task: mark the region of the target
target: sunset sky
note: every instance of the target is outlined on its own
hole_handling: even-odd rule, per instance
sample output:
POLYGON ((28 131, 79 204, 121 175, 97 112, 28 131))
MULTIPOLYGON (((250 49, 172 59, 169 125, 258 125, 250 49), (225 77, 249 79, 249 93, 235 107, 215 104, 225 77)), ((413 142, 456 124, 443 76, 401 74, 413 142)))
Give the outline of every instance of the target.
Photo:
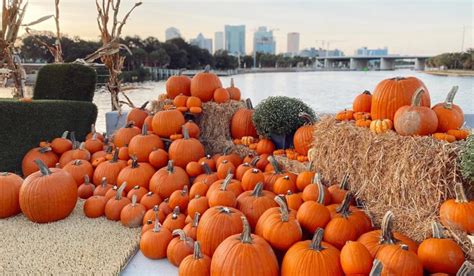
MULTIPOLYGON (((275 31, 278 52, 286 52, 286 36, 288 32, 301 32, 300 48, 319 47, 323 44, 320 40, 333 41, 329 47, 342 49, 348 55, 352 55, 355 49, 364 46, 371 48, 381 48, 387 46, 390 53, 407 54, 421 54, 432 55, 444 52, 461 50, 463 27, 465 25, 464 49, 473 47, 473 20, 474 9, 472 0, 448 0, 444 1, 428 0, 403 0, 393 1, 379 0, 343 1, 335 0, 331 1, 255 0, 143 0, 143 5, 137 8, 124 28, 124 35, 154 36, 163 41, 165 29, 171 26, 177 27, 186 40, 196 37, 199 32, 214 40, 214 32, 223 30, 225 24, 246 24, 246 48, 248 53, 252 51, 253 32, 260 26, 267 26, 275 31)), ((61 31, 71 36, 78 36, 84 39, 97 39, 99 34, 96 22, 95 0, 61 0, 61 31)), ((24 23, 32 21, 42 16, 54 13, 54 0, 30 0, 24 23)), ((36 30, 54 30, 53 20, 34 26, 36 30)), ((127 11, 135 1, 129 0, 122 0, 122 12, 127 11)))

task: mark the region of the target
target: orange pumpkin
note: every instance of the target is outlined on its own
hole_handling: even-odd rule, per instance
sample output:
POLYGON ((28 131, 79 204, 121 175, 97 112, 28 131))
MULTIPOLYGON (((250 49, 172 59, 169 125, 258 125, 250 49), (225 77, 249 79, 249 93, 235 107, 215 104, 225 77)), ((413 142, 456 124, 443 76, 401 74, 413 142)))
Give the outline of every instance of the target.
POLYGON ((434 133, 433 132, 432 137, 436 139, 436 140, 443 141, 451 143, 456 141, 456 137, 452 135, 450 135, 446 133, 434 133))
POLYGON ((127 187, 126 185, 125 192, 127 193, 133 189, 137 185, 142 187, 148 189, 150 180, 155 173, 155 169, 149 164, 144 162, 140 162, 133 156, 131 164, 126 167, 122 168, 117 177, 116 183, 122 183, 127 182, 127 187))
POLYGON ((408 246, 404 244, 400 245, 396 244, 391 244, 384 247, 380 249, 376 256, 376 258, 382 263, 383 267, 382 271, 382 275, 389 275, 412 276, 423 276, 423 267, 421 262, 418 258, 416 254, 408 249, 408 246))
POLYGON ((298 115, 302 118, 305 119, 306 123, 302 126, 297 129, 294 135, 293 142, 296 152, 297 152, 302 155, 307 156, 308 152, 312 145, 313 139, 314 126, 313 128, 314 121, 309 114, 303 112, 298 115))
POLYGON ((191 138, 195 138, 198 139, 200 135, 200 129, 198 125, 194 122, 191 120, 190 120, 184 124, 183 127, 187 128, 190 136, 191 138))
POLYGON ((20 176, 10 173, 6 172, 2 172, 0 175, 0 218, 5 218, 16 215, 16 214, 20 213, 19 196, 20 190, 23 180, 20 176))
POLYGON ((124 206, 120 213, 120 220, 123 226, 127 227, 132 228, 140 227, 142 225, 142 221, 144 216, 146 212, 146 207, 143 205, 137 202, 137 195, 133 195, 131 199, 131 203, 128 204, 124 206))
POLYGON ((336 114, 336 119, 340 121, 346 121, 353 120, 353 117, 354 111, 345 109, 346 110, 341 111, 336 114))
POLYGON ((307 230, 310 233, 314 233, 317 228, 324 228, 328 223, 331 219, 330 213, 327 207, 324 205, 325 191, 321 182, 318 182, 319 189, 321 192, 318 196, 317 201, 307 201, 303 203, 300 207, 297 212, 297 218, 303 229, 307 230))
POLYGON ((156 217, 156 221, 153 228, 146 231, 142 236, 140 240, 140 249, 144 256, 150 259, 161 259, 166 257, 166 252, 168 245, 171 241, 173 239, 172 234, 170 230, 164 227, 162 227, 158 220, 158 217, 156 217))
POLYGON ((446 99, 444 103, 439 103, 433 106, 432 110, 435 112, 438 119, 438 125, 437 132, 446 132, 450 130, 458 129, 463 125, 464 121, 464 114, 461 108, 457 105, 453 104, 453 100, 458 90, 458 86, 454 86, 448 94, 446 99))
POLYGON ((173 110, 165 110, 157 112, 154 116, 152 122, 153 127, 154 131, 158 136, 163 137, 169 137, 174 134, 180 133, 181 128, 185 123, 185 119, 182 113, 175 109, 173 110))
POLYGON ((147 125, 144 125, 141 134, 135 136, 130 140, 128 148, 128 152, 130 156, 134 156, 140 162, 145 162, 149 161, 149 156, 151 152, 157 149, 164 149, 164 144, 160 137, 156 135, 148 133, 147 125))
POLYGON ((232 138, 236 139, 240 139, 245 136, 249 136, 256 137, 257 133, 252 119, 254 111, 251 100, 247 98, 246 103, 246 108, 241 108, 236 111, 232 117, 231 122, 231 134, 232 138))
POLYGON ((470 132, 468 130, 462 129, 453 130, 448 130, 447 133, 449 135, 455 136, 456 140, 463 140, 467 139, 467 138, 470 134, 470 132))
POLYGON ((183 127, 182 132, 184 138, 173 141, 169 147, 168 154, 169 152, 169 158, 174 161, 176 166, 183 168, 187 168, 186 167, 189 162, 196 161, 205 156, 205 152, 204 147, 199 140, 190 137, 189 134, 188 129, 183 127))
POLYGON ((210 275, 211 258, 209 256, 202 254, 201 249, 200 242, 195 240, 194 245, 194 249, 193 254, 188 256, 183 259, 179 267, 179 276, 206 276, 210 275))
POLYGON ((58 158, 56 154, 52 150, 50 147, 40 147, 38 148, 34 148, 28 151, 23 158, 22 163, 22 172, 25 177, 39 170, 38 166, 34 164, 36 159, 40 160, 45 163, 47 167, 55 167, 56 163, 58 162, 58 158))
POLYGON ((261 139, 257 144, 257 146, 256 150, 259 155, 266 154, 272 154, 275 149, 275 146, 273 142, 269 139, 261 139))
POLYGON ((341 264, 343 270, 346 275, 368 275, 371 271, 373 262, 373 258, 370 253, 364 245, 356 241, 348 241, 341 250, 340 258, 341 264))
POLYGON ((456 198, 447 200, 440 205, 440 220, 443 225, 457 229, 463 230, 468 233, 474 233, 474 201, 469 201, 466 196, 463 188, 461 183, 457 183, 454 185, 456 198))
POLYGON ((65 131, 62 135, 61 137, 53 139, 51 143, 51 147, 53 151, 55 153, 60 155, 67 151, 71 150, 72 148, 72 144, 71 140, 67 139, 67 137, 69 133, 68 131, 65 131))
POLYGON ((175 105, 178 109, 178 111, 180 107, 186 107, 186 103, 187 103, 188 96, 186 96, 182 94, 176 96, 173 101, 174 107, 175 105))
POLYGON ((353 111, 356 112, 371 112, 371 108, 372 96, 370 92, 366 90, 357 96, 356 97, 353 102, 353 111))
POLYGON ((148 116, 148 111, 147 113, 146 107, 150 101, 146 101, 143 105, 138 108, 134 108, 129 111, 127 115, 126 122, 134 122, 134 126, 135 124, 140 129, 143 125, 145 120, 148 116))
POLYGON ((230 87, 226 88, 230 95, 230 98, 233 100, 240 101, 241 97, 241 93, 240 89, 234 86, 234 80, 235 79, 231 78, 230 87))
POLYGON ((175 229, 177 230, 172 231, 172 235, 178 237, 173 238, 170 242, 167 248, 167 257, 169 262, 175 266, 179 267, 183 259, 188 256, 193 254, 194 244, 194 240, 188 237, 184 231, 180 229, 175 229))
POLYGON ((189 96, 186 102, 186 107, 188 107, 190 109, 194 107, 197 108, 201 108, 202 104, 202 102, 200 98, 193 96, 189 96))
POLYGON ((215 102, 220 103, 225 103, 229 101, 230 100, 230 96, 228 91, 224 88, 217 88, 214 92, 213 97, 215 102))
POLYGON ((190 185, 189 178, 184 169, 174 166, 173 160, 170 160, 167 167, 163 167, 156 172, 150 180, 149 185, 149 190, 159 195, 163 199, 169 198, 174 191, 183 189, 185 185, 186 186, 190 185))
POLYGON ((221 82, 218 76, 210 72, 210 67, 211 66, 207 65, 204 71, 197 74, 192 78, 190 90, 191 90, 191 95, 200 98, 204 102, 210 101, 213 97, 214 92, 217 88, 221 88, 222 86, 221 82))
POLYGON ((181 71, 179 71, 178 75, 171 76, 171 77, 167 79, 166 84, 166 93, 168 98, 170 99, 174 99, 177 95, 182 94, 189 96, 190 94, 191 79, 190 78, 186 76, 181 74, 181 71))
POLYGON ((118 129, 115 133, 113 137, 113 141, 116 146, 120 148, 120 147, 127 146, 132 138, 135 136, 140 134, 140 128, 136 127, 133 122, 129 122, 125 127, 118 129))

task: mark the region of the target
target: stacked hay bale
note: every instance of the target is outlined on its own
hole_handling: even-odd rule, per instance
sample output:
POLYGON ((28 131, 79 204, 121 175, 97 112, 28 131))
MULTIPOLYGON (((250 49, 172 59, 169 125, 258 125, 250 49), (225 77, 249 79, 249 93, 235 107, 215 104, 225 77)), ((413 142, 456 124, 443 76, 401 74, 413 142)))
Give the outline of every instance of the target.
MULTIPOLYGON (((462 181, 459 169, 459 157, 466 142, 446 143, 437 141, 430 137, 417 137, 401 136, 393 132, 380 135, 374 134, 367 129, 356 127, 353 123, 336 121, 334 117, 323 117, 315 126, 314 141, 310 159, 314 161, 315 169, 321 171, 324 177, 332 181, 341 180, 346 172, 350 174, 350 184, 351 188, 363 202, 374 223, 379 223, 387 210, 392 210, 397 218, 395 226, 397 230, 406 234, 418 241, 422 240, 430 235, 430 222, 437 218, 440 205, 443 201, 454 196, 454 184, 462 181)), ((474 194, 474 187, 466 182, 464 186, 468 196, 474 194)))

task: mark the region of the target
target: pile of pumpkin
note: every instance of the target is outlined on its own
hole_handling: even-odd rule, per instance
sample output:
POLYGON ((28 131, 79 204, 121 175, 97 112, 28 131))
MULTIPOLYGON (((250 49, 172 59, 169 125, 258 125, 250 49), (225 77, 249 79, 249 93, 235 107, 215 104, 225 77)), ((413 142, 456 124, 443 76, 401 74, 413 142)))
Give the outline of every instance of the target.
POLYGON ((429 92, 421 80, 414 77, 410 77, 404 78, 399 77, 384 80, 377 85, 372 96, 369 91, 365 91, 354 98, 352 110, 345 110, 340 112, 336 115, 336 119, 343 121, 355 120, 355 124, 360 127, 368 128, 375 133, 384 133, 393 129, 400 135, 417 135, 422 136, 429 135, 438 140, 449 142, 466 139, 469 134, 469 130, 461 129, 464 122, 464 115, 462 109, 457 105, 453 104, 453 100, 458 89, 456 85, 447 95, 445 102, 436 104, 431 108, 429 92))

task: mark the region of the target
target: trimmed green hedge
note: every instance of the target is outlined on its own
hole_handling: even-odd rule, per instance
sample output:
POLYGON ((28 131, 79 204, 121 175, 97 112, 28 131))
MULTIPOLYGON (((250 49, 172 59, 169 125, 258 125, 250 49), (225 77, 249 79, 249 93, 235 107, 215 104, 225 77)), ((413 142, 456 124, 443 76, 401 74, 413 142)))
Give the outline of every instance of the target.
POLYGON ((52 64, 42 67, 38 73, 34 91, 34 99, 52 99, 61 100, 84 101, 92 102, 96 85, 97 77, 96 71, 92 68, 84 65, 76 64, 52 64))
POLYGON ((7 99, 0 99, 0 151, 1 155, 0 162, 0 171, 5 171, 21 173, 21 162, 23 157, 30 148, 37 147, 40 141, 50 141, 56 137, 58 137, 66 130, 75 131, 78 141, 82 141, 90 130, 91 123, 95 123, 97 116, 97 108, 93 103, 77 101, 47 100, 35 100, 30 103, 7 99))

